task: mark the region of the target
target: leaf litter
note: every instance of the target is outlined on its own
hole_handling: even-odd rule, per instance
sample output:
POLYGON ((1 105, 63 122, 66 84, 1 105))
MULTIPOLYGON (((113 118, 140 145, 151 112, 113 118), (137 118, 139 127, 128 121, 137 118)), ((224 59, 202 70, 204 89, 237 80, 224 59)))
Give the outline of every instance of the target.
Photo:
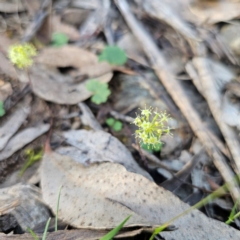
MULTIPOLYGON (((239 10, 237 1, 160 1, 101 1, 55 1, 51 4, 49 0, 42 2, 37 0, 30 3, 24 1, 20 3, 4 1, 0 4, 1 31, 7 31, 0 34, 0 83, 1 115, 6 114, 1 118, 0 135, 0 172, 1 178, 0 189, 1 213, 0 222, 13 213, 23 231, 29 226, 42 232, 49 215, 47 204, 55 215, 59 185, 63 185, 60 204, 59 220, 64 220, 73 227, 82 229, 59 231, 48 235, 49 239, 64 238, 98 239, 120 223, 131 213, 132 217, 122 235, 128 237, 140 234, 143 238, 142 227, 149 226, 152 232, 154 227, 167 221, 188 208, 182 201, 192 203, 198 202, 207 191, 213 191, 225 181, 230 180, 238 170, 235 165, 239 165, 237 150, 239 143, 239 47, 238 20, 239 10), (133 136, 135 130, 131 123, 137 107, 152 106, 169 113, 173 116, 174 136, 161 139, 164 143, 160 150, 148 154, 144 151, 139 151, 133 136), (7 57, 7 48, 20 41, 31 40, 38 50, 38 55, 34 60, 34 65, 29 68, 29 78, 27 72, 15 69, 7 57), (34 151, 42 147, 44 137, 38 138, 50 129, 49 118, 51 118, 53 135, 51 142, 54 152, 46 151, 41 166, 35 165, 27 170, 24 180, 18 176, 24 145, 34 151), (94 94, 85 87, 93 79, 107 85, 112 93, 107 99, 100 94, 98 99, 104 98, 105 103, 96 105, 88 100, 94 94), (120 131, 112 131, 108 120, 112 117, 125 123, 120 131), (200 148, 205 148, 208 152, 199 153, 200 160, 196 161, 197 154, 190 146, 192 141, 198 141, 200 148), (38 184, 40 179, 45 203, 42 202, 41 195, 38 187, 18 183, 23 182, 38 184), (55 31, 63 39, 58 39, 57 47, 50 42, 55 31), (16 93, 21 86, 21 81, 32 91, 16 93), (216 106, 209 93, 209 83, 217 97, 216 106), (166 186, 179 198, 157 185, 166 186), (188 153, 193 159, 184 158, 184 153, 188 153), (149 162, 145 158, 154 159, 155 165, 149 162), (114 66, 118 64, 126 64, 126 68, 114 66), (137 230, 131 231, 130 226, 136 226, 137 230), (173 75, 177 80, 171 86, 173 75), (42 106, 36 103, 36 99, 42 101, 42 106), (62 108, 67 111, 60 114, 62 108), (87 131, 89 127, 96 131, 87 131), (98 229, 106 229, 104 233, 98 229), (31 95, 31 99, 24 95, 31 95), (217 125, 212 116, 217 120, 217 125), (40 221, 43 227, 39 227, 40 221)), ((239 232, 194 210, 189 214, 178 219, 173 224, 178 228, 171 232, 165 231, 160 234, 163 239, 239 239, 239 232)), ((209 203, 204 207, 210 217, 225 221, 225 214, 230 212, 233 204, 227 194, 219 200, 219 204, 209 203), (224 207, 224 203, 228 203, 228 208, 224 207)), ((30 234, 18 235, 8 236, 4 234, 3 239, 33 239, 30 234)), ((229 190, 234 200, 238 199, 239 193, 238 187, 233 187, 229 190)), ((9 223, 9 229, 16 229, 16 220, 9 223)), ((236 219, 232 226, 239 229, 239 223, 236 219)))

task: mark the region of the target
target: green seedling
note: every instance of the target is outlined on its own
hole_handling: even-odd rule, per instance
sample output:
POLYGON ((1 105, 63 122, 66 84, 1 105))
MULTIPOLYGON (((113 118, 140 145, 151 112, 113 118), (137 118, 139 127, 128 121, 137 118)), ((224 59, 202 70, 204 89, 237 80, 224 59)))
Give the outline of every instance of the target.
POLYGON ((27 228, 27 229, 32 236, 35 240, 39 240, 39 239, 35 233, 34 231, 29 228, 27 228))
POLYGON ((86 84, 86 87, 89 91, 93 93, 93 96, 91 97, 91 101, 96 104, 100 104, 106 102, 108 98, 108 97, 111 93, 111 92, 108 87, 108 84, 106 83, 102 83, 96 80, 92 79, 93 80, 89 80, 86 84))
POLYGON ((61 186, 59 190, 57 204, 56 212, 55 221, 55 233, 58 229, 58 214, 59 210, 60 198, 62 186, 61 186))
POLYGON ((47 236, 47 230, 48 230, 51 219, 52 218, 49 218, 46 224, 43 235, 42 240, 46 240, 47 236))
MULTIPOLYGON (((51 219, 52 218, 49 218, 45 226, 44 232, 42 238, 42 240, 46 240, 47 236, 47 230, 48 230, 51 219)), ((29 228, 27 228, 27 229, 31 235, 32 235, 35 240, 39 240, 39 239, 34 231, 29 228)))
POLYGON ((121 131, 121 130, 123 126, 122 122, 113 118, 109 118, 106 120, 106 124, 110 127, 115 131, 118 132, 116 131, 121 131))
POLYGON ((141 144, 141 148, 151 153, 155 152, 159 152, 161 149, 163 145, 162 143, 159 143, 155 145, 150 145, 150 146, 146 144, 142 143, 141 144))
POLYGON ((101 53, 98 58, 99 60, 99 62, 105 61, 112 65, 124 65, 127 61, 127 57, 125 51, 120 48, 117 46, 106 46, 101 53))
POLYGON ((69 40, 68 36, 66 34, 62 33, 55 32, 57 33, 53 33, 52 38, 52 43, 51 45, 55 47, 59 47, 67 44, 69 40))
POLYGON ((113 239, 114 236, 122 229, 125 224, 129 219, 131 216, 131 215, 129 216, 115 228, 108 233, 99 240, 109 240, 113 239))
POLYGON ((8 54, 10 61, 20 69, 24 69, 27 68, 33 64, 33 60, 32 58, 37 55, 37 53, 36 49, 32 44, 28 43, 23 43, 25 44, 17 44, 10 46, 8 53, 8 54))
POLYGON ((28 167, 29 167, 42 158, 43 154, 43 150, 42 148, 39 152, 35 153, 36 152, 32 149, 27 149, 25 152, 26 158, 27 156, 27 161, 24 165, 20 171, 19 176, 22 176, 28 167))
POLYGON ((0 117, 4 116, 5 114, 4 104, 3 101, 0 101, 0 117))
POLYGON ((167 124, 170 119, 170 117, 164 112, 160 112, 159 114, 156 110, 155 112, 150 106, 150 108, 141 110, 141 111, 140 115, 137 115, 133 122, 138 128, 135 132, 136 139, 141 142, 140 143, 140 144, 144 144, 149 148, 159 147, 159 144, 163 144, 162 143, 160 139, 162 135, 166 134, 170 134, 170 130, 171 130, 167 124))
POLYGON ((227 224, 231 224, 234 220, 240 216, 240 212, 236 213, 237 208, 239 204, 240 199, 237 200, 239 201, 236 201, 231 211, 230 215, 228 219, 225 223, 227 224))
MULTIPOLYGON (((55 233, 58 229, 58 214, 59 210, 60 198, 62 186, 61 186, 58 193, 57 205, 56 210, 55 225, 55 233)), ((47 234, 47 232, 51 218, 49 218, 45 226, 45 227, 43 235, 42 240, 46 240, 47 234)), ((31 235, 32 235, 35 240, 39 240, 39 239, 35 233, 34 231, 29 228, 27 228, 27 229, 31 235)))

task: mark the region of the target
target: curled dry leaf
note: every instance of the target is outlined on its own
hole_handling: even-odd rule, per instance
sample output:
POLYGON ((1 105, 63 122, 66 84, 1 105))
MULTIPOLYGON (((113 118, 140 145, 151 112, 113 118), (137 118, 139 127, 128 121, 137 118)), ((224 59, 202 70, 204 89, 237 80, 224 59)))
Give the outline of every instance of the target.
POLYGON ((149 15, 162 21, 165 21, 168 25, 172 26, 175 30, 181 33, 186 39, 200 40, 197 34, 193 28, 185 21, 179 13, 180 13, 179 9, 173 7, 171 6, 175 4, 166 3, 168 2, 165 0, 160 1, 162 2, 155 0, 150 1, 146 1, 140 0, 141 4, 143 8, 149 15))
MULTIPOLYGON (((42 65, 38 63, 38 66, 33 66, 31 70, 31 80, 33 92, 41 98, 48 101, 54 102, 60 104, 76 104, 87 99, 92 96, 92 93, 87 90, 85 84, 86 86, 86 81, 79 83, 74 83, 74 79, 72 77, 61 74, 55 70, 42 65)), ((112 77, 112 71, 99 77, 94 78, 101 82, 109 82, 112 77)))
POLYGON ((98 131, 76 130, 70 130, 62 134, 68 143, 75 147, 66 149, 63 146, 58 152, 71 157, 77 162, 79 162, 84 165, 87 165, 98 162, 104 162, 106 161, 118 163, 126 167, 127 170, 133 172, 140 174, 144 176, 150 180, 152 180, 151 176, 147 172, 140 168, 138 164, 136 163, 128 149, 116 138, 110 134, 103 131, 98 131))
POLYGON ((2 150, 6 145, 9 140, 16 132, 20 127, 26 119, 28 115, 30 112, 30 104, 31 100, 30 98, 26 98, 24 101, 19 104, 18 105, 12 114, 5 119, 4 120, 1 124, 0 133, 0 150, 2 150))
MULTIPOLYGON (((41 183, 44 201, 49 205, 53 212, 55 212, 58 196, 59 187, 62 186, 61 197, 58 217, 65 222, 78 228, 99 229, 115 228, 127 215, 133 215, 124 227, 137 226, 141 226, 158 225, 165 222, 188 209, 188 205, 182 202, 170 192, 158 186, 144 177, 140 175, 126 171, 124 167, 115 163, 108 163, 94 164, 87 167, 75 162, 70 158, 66 156, 62 156, 56 153, 48 151, 44 153, 41 172, 41 183)), ((211 240, 240 239, 240 233, 236 230, 228 226, 221 222, 208 218, 198 210, 194 210, 190 214, 180 217, 173 223, 179 228, 175 231, 171 232, 162 232, 161 236, 168 240, 173 239, 197 240, 206 239, 211 231, 211 240)))
POLYGON ((221 1, 195 1, 193 4, 189 5, 191 11, 199 21, 199 24, 205 23, 206 24, 215 24, 219 22, 223 22, 239 17, 240 11, 240 4, 238 1, 230 0, 223 0, 221 1))
POLYGON ((148 66, 148 64, 145 58, 144 57, 143 51, 139 44, 138 45, 137 39, 130 33, 126 33, 117 43, 117 45, 121 48, 126 51, 128 58, 132 59, 137 62, 145 66, 148 66))
POLYGON ((32 229, 41 223, 46 222, 50 215, 47 207, 43 204, 40 191, 37 187, 25 184, 17 184, 7 188, 0 189, 0 215, 10 213, 14 215, 22 229, 26 231, 28 227, 32 229))
POLYGON ((73 67, 79 69, 81 75, 86 75, 90 77, 97 77, 107 73, 111 72, 112 67, 108 63, 104 62, 99 63, 96 55, 88 51, 81 49, 76 46, 65 45, 59 48, 50 47, 43 50, 36 59, 36 63, 41 63, 53 67, 73 67))
POLYGON ((79 39, 80 35, 77 29, 70 25, 65 23, 61 22, 61 20, 59 16, 53 16, 52 19, 52 30, 53 32, 62 33, 66 34, 71 41, 75 41, 79 39))
POLYGON ((0 153, 0 161, 1 161, 9 157, 14 153, 19 150, 26 145, 31 142, 38 137, 49 130, 50 124, 43 124, 41 123, 34 127, 30 127, 21 131, 16 135, 10 139, 10 140, 5 147, 0 153))

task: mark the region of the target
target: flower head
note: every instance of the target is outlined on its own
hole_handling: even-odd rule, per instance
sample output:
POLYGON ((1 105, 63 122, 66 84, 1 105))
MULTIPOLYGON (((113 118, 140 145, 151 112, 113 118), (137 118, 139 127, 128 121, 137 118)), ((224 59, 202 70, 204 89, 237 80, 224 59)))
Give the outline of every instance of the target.
POLYGON ((17 44, 13 45, 9 48, 8 55, 11 62, 19 68, 22 69, 22 68, 26 68, 32 65, 33 63, 32 57, 37 55, 36 49, 35 48, 32 44, 26 43, 22 44, 17 44))
POLYGON ((137 115, 133 122, 138 128, 135 133, 137 139, 138 138, 144 145, 145 143, 148 147, 151 146, 155 146, 159 144, 160 143, 161 145, 161 141, 160 139, 163 134, 170 134, 170 130, 171 130, 167 124, 167 123, 170 119, 169 115, 165 112, 153 112, 151 107, 148 109, 141 110, 141 111, 140 115, 137 115))

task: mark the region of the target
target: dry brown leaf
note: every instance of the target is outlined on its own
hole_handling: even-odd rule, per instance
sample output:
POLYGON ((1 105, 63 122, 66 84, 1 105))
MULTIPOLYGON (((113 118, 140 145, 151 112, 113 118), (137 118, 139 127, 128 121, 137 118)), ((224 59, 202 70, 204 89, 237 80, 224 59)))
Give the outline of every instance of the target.
POLYGON ((4 81, 0 79, 0 101, 5 101, 13 92, 11 84, 8 82, 4 82, 4 81))
POLYGON ((107 62, 98 62, 98 59, 96 55, 90 52, 83 49, 81 49, 75 46, 65 45, 65 46, 58 48, 50 47, 43 50, 36 59, 36 63, 40 63, 54 67, 74 67, 80 70, 81 75, 86 75, 90 77, 95 77, 100 76, 106 73, 111 72, 112 68, 107 62))
POLYGON ((13 137, 10 140, 5 147, 0 153, 0 161, 1 161, 9 157, 14 153, 19 150, 26 145, 31 142, 38 137, 49 130, 50 124, 43 124, 41 123, 34 127, 30 127, 26 129, 23 130, 13 137))
POLYGON ((127 148, 116 138, 110 134, 103 131, 98 131, 76 130, 71 130, 62 133, 67 143, 68 143, 75 147, 75 150, 67 148, 68 152, 63 146, 58 152, 65 155, 72 157, 75 161, 80 163, 84 165, 87 165, 98 162, 105 162, 105 161, 118 163, 124 166, 128 171, 140 174, 144 176, 150 180, 152 180, 151 176, 138 165, 127 148))
POLYGON ((30 112, 30 106, 31 98, 26 98, 24 101, 17 105, 16 109, 14 109, 13 113, 5 118, 1 123, 0 134, 0 150, 2 150, 6 145, 9 140, 16 132, 20 127, 26 119, 28 115, 30 112))
MULTIPOLYGON (((186 38, 187 38, 199 41, 200 40, 197 34, 193 28, 185 21, 181 15, 181 11, 179 11, 179 6, 177 9, 175 5, 175 4, 170 3, 166 0, 159 1, 157 0, 148 1, 140 0, 136 0, 134 1, 140 2, 143 8, 147 13, 148 14, 153 17, 162 20, 160 21, 165 21, 168 25, 172 26, 175 30, 179 32, 186 38)), ((180 5, 186 5, 182 3, 184 2, 182 1, 175 1, 180 5)))
MULTIPOLYGON (((59 187, 62 186, 61 197, 58 217, 65 222, 78 228, 99 229, 106 229, 115 227, 131 213, 132 216, 125 226, 158 225, 165 222, 186 210, 190 207, 186 204, 181 202, 176 196, 140 175, 126 171, 124 167, 115 163, 104 163, 91 165, 90 167, 84 167, 80 164, 75 162, 70 158, 50 151, 44 153, 41 172, 41 183, 44 201, 49 205, 53 212, 55 212, 58 196, 59 187)), ((211 240, 222 240, 231 239, 238 240, 240 237, 240 232, 232 228, 221 222, 208 218, 202 213, 197 210, 193 210, 190 214, 178 218, 174 223, 178 228, 175 232, 162 232, 161 236, 168 240, 173 239, 195 240, 208 239, 211 232, 211 240)))
POLYGON ((210 24, 215 24, 215 23, 227 21, 236 18, 238 18, 240 14, 240 3, 236 1, 232 0, 223 0, 219 1, 195 1, 195 3, 189 6, 191 11, 199 21, 199 24, 205 23, 210 24))
MULTIPOLYGON (((60 104, 76 104, 87 99, 92 96, 92 93, 87 90, 85 84, 86 86, 86 81, 79 83, 74 83, 74 79, 72 77, 61 74, 55 70, 39 65, 32 67, 31 72, 31 80, 33 92, 41 98, 48 101, 54 102, 60 104)), ((111 71, 101 76, 94 78, 99 81, 106 83, 110 81, 113 75, 111 71)))
POLYGON ((61 22, 61 20, 59 16, 53 16, 51 20, 52 22, 52 30, 53 32, 62 33, 66 34, 71 41, 77 41, 80 37, 79 31, 76 28, 71 25, 61 22))
POLYGON ((78 26, 85 20, 90 12, 91 11, 84 9, 72 8, 68 8, 66 9, 65 9, 62 15, 62 20, 68 24, 78 26))
MULTIPOLYGON (((14 67, 13 66, 7 58, 0 52, 0 63, 1 61, 0 68, 0 73, 6 74, 8 76, 14 79, 17 79, 17 74, 14 67)), ((1 42, 1 38, 0 40, 1 42)))
POLYGON ((121 48, 126 51, 128 58, 132 59, 137 62, 145 66, 148 66, 148 64, 145 58, 144 59, 144 54, 141 48, 136 39, 131 33, 126 33, 117 43, 117 45, 121 48))

